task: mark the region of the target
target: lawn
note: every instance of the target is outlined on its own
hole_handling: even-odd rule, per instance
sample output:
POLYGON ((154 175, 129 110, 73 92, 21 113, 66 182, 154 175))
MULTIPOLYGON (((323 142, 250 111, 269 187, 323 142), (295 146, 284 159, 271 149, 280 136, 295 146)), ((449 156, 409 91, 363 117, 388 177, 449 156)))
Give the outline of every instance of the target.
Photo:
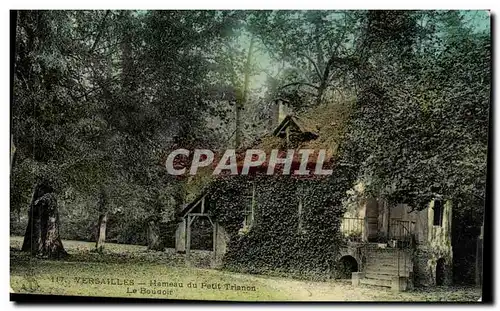
MULTIPOLYGON (((422 289, 409 292, 395 293, 387 289, 364 287, 353 288, 347 281, 315 282, 302 281, 286 278, 280 278, 241 274, 187 265, 182 255, 176 254, 171 250, 164 252, 150 252, 143 246, 111 244, 106 244, 106 253, 98 254, 93 252, 94 243, 74 241, 62 241, 70 256, 61 261, 34 259, 19 251, 22 241, 21 237, 11 237, 11 287, 15 292, 72 295, 119 297, 221 300, 244 301, 477 301, 480 296, 480 289, 467 287, 441 287, 430 289, 422 289)), ((208 253, 199 252, 196 259, 201 263, 209 257, 208 253)))

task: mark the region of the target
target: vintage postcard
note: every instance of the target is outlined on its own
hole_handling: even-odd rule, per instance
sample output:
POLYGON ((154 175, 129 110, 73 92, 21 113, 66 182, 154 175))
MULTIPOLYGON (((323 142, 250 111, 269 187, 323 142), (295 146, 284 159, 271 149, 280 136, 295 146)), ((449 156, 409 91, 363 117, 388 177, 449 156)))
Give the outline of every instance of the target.
POLYGON ((10 286, 13 300, 17 294, 151 299, 254 302, 271 301, 478 301, 482 294, 484 224, 491 83, 491 19, 489 11, 281 10, 272 11, 218 10, 81 10, 33 11, 11 11, 11 109, 10 286))

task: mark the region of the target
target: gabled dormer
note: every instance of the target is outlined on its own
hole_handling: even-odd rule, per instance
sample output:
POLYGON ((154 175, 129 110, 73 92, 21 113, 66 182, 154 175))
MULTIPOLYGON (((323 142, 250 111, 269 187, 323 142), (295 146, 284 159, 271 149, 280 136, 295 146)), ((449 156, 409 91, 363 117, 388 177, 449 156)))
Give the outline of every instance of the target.
POLYGON ((305 142, 318 138, 318 133, 304 125, 304 124, 299 117, 295 116, 292 110, 289 105, 289 102, 280 98, 275 101, 276 108, 275 112, 275 118, 277 118, 277 125, 272 132, 273 136, 281 138, 286 140, 286 144, 292 147, 298 143, 305 142))

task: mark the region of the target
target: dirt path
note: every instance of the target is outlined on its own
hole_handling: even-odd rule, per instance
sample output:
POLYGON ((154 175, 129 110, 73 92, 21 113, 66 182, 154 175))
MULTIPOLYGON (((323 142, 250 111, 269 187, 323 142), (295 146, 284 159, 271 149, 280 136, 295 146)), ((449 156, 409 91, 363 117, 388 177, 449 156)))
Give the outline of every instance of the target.
MULTIPOLYGON (((397 301, 477 301, 481 294, 479 288, 469 287, 445 287, 423 288, 407 292, 394 292, 387 288, 367 286, 352 287, 350 280, 342 280, 325 282, 309 281, 303 281, 284 278, 267 277, 253 276, 253 278, 273 288, 278 291, 285 293, 290 297, 292 301, 397 301)), ((241 275, 241 278, 248 278, 248 275, 241 275)))
POLYGON ((374 300, 373 295, 368 293, 374 291, 385 296, 389 293, 389 290, 383 289, 376 289, 360 287, 356 288, 352 287, 348 281, 324 282, 312 282, 283 279, 264 279, 263 281, 274 288, 278 290, 287 292, 296 301, 305 301, 309 300, 318 301, 367 301, 374 300))
MULTIPOLYGON (((389 289, 364 287, 352 287, 350 280, 343 280, 327 282, 307 281, 296 280, 285 278, 270 277, 252 276, 252 278, 278 291, 285 293, 294 301, 371 301, 381 299, 373 296, 375 295, 385 297, 389 297, 394 294, 389 289)), ((234 277, 238 277, 242 279, 248 279, 249 275, 231 274, 234 277)))

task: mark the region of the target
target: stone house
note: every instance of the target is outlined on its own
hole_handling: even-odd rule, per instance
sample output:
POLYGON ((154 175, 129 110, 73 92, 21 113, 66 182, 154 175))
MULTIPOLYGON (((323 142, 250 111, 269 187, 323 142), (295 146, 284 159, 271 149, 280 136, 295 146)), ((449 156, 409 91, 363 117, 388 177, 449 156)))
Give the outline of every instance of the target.
POLYGON ((451 242, 451 229, 452 213, 451 202, 437 199, 430 202, 428 206, 421 210, 413 210, 410 206, 403 204, 391 206, 381 199, 370 198, 352 210, 347 210, 343 221, 342 230, 351 243, 344 255, 354 259, 358 265, 354 274, 355 284, 366 284, 393 287, 410 288, 414 285, 418 286, 449 285, 452 281, 452 266, 453 254, 451 242), (350 249, 357 249, 358 253, 349 252, 350 249))

